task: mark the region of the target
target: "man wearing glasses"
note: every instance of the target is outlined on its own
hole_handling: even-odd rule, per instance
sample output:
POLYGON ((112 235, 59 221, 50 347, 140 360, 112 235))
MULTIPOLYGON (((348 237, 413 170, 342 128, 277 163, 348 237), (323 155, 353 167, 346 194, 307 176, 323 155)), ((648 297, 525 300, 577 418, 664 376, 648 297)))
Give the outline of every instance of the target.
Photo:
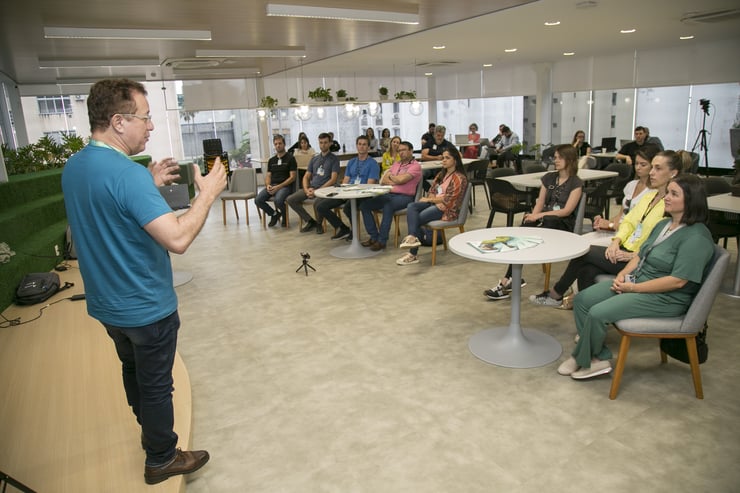
POLYGON ((225 168, 217 164, 205 178, 196 171, 194 179, 200 193, 186 213, 176 217, 159 192, 157 186, 172 183, 177 177, 177 164, 171 157, 154 163, 147 169, 128 158, 144 150, 150 134, 154 129, 143 84, 126 79, 107 79, 93 85, 87 103, 92 135, 88 146, 70 158, 63 169, 62 184, 69 223, 76 246, 81 274, 85 284, 88 314, 103 324, 113 341, 122 364, 123 383, 127 399, 141 427, 141 442, 146 454, 144 479, 149 484, 156 484, 172 476, 194 472, 209 460, 207 451, 182 451, 176 448, 178 437, 173 428, 172 371, 180 322, 178 315, 169 252, 184 253, 202 228, 212 204, 226 185, 225 168))

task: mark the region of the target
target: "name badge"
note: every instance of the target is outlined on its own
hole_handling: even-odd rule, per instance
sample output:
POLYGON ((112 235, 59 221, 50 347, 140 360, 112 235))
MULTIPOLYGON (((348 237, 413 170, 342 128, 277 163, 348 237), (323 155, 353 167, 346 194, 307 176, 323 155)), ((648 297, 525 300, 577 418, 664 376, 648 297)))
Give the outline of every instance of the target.
POLYGON ((277 165, 279 166, 282 165, 282 160, 280 157, 277 161, 277 165))
POLYGON ((633 243, 641 237, 642 233, 642 223, 640 223, 639 222, 630 238, 630 242, 633 243))
POLYGON ((436 190, 437 195, 441 195, 443 192, 441 185, 437 185, 437 192, 436 190))
POLYGON ((552 209, 553 211, 557 211, 561 209, 560 205, 556 204, 555 204, 552 209))
POLYGON ((317 170, 316 174, 319 176, 324 176, 325 173, 323 165, 321 165, 317 170))
POLYGON ((437 146, 435 143, 432 147, 432 149, 436 151, 437 150, 437 146))
POLYGON ((357 175, 354 181, 355 184, 361 184, 361 179, 360 175, 357 175))

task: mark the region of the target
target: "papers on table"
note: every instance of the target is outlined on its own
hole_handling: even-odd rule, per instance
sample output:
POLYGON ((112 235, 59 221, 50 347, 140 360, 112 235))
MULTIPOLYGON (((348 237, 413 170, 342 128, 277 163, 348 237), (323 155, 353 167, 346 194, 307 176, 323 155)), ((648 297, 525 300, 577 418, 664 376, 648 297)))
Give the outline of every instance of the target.
POLYGON ((386 185, 374 185, 370 186, 366 185, 344 184, 340 185, 341 191, 355 191, 359 193, 373 194, 375 195, 382 194, 386 193, 391 190, 392 186, 386 185))
POLYGON ((492 239, 485 240, 478 242, 468 242, 468 244, 477 250, 482 253, 486 253, 503 252, 526 249, 540 244, 544 241, 541 237, 531 236, 498 236, 492 239))

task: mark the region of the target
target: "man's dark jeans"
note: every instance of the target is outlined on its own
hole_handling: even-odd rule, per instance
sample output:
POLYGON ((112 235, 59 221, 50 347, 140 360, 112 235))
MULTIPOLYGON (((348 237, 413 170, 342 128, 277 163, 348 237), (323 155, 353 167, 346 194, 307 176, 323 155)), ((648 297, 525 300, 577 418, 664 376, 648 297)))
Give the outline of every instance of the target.
POLYGON ((115 344, 116 350, 122 365, 123 382, 128 402, 142 427, 143 441, 146 452, 146 465, 156 467, 168 463, 174 456, 178 437, 173 428, 174 420, 172 397, 173 385, 172 371, 176 349, 178 331, 180 324, 178 312, 176 311, 159 321, 146 326, 134 327, 119 327, 103 324, 115 344))

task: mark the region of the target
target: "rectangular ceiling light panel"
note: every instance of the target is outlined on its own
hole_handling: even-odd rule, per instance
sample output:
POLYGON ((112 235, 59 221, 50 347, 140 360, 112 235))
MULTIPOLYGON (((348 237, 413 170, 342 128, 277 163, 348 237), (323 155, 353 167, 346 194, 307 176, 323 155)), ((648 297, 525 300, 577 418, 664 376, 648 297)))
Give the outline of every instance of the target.
POLYGON ((337 8, 314 6, 279 4, 268 3, 266 7, 267 16, 297 17, 346 20, 410 24, 414 25, 419 24, 419 17, 417 13, 383 11, 337 8))
POLYGON ((159 59, 88 59, 78 60, 64 59, 38 59, 39 68, 44 69, 69 68, 109 67, 146 67, 159 65, 159 59))
POLYGON ((283 57, 306 57, 305 47, 301 46, 299 47, 293 47, 289 49, 259 49, 237 50, 196 50, 196 57, 234 58, 260 58, 283 57))
POLYGON ((59 38, 94 39, 136 39, 145 40, 149 39, 160 40, 211 40, 211 32, 207 30, 183 30, 161 29, 124 29, 90 28, 50 27, 44 27, 44 37, 48 39, 59 38))

